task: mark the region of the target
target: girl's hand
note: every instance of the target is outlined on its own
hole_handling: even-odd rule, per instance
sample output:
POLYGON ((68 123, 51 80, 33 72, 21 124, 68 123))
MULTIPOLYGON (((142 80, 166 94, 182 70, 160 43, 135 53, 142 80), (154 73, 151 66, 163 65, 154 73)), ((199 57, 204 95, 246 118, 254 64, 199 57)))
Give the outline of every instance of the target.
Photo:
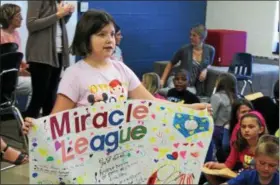
POLYGON ((194 103, 196 104, 191 104, 191 108, 198 110, 202 110, 207 109, 208 112, 211 117, 213 114, 213 110, 211 104, 207 103, 194 103))
POLYGON ((34 124, 33 123, 33 118, 27 117, 26 116, 22 129, 24 134, 26 135, 29 133, 30 127, 31 129, 34 124))
POLYGON ((204 164, 204 168, 205 167, 209 169, 215 169, 217 165, 217 162, 208 162, 204 164))

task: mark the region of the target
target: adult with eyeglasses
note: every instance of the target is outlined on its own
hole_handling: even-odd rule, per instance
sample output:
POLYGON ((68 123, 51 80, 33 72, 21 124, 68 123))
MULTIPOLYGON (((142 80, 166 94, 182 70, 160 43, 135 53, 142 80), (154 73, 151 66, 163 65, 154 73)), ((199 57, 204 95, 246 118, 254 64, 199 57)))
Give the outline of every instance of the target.
MULTIPOLYGON (((0 30, 1 39, 0 43, 2 44, 9 43, 16 43, 18 46, 18 50, 19 52, 23 52, 21 45, 21 39, 19 34, 20 33, 16 30, 21 27, 22 19, 21 11, 21 7, 15 4, 11 4, 10 3, 6 4, 3 4, 0 8, 0 23, 2 27, 0 30)), ((28 106, 30 102, 32 95, 32 91, 30 73, 27 71, 28 67, 28 63, 27 65, 25 61, 22 61, 20 68, 18 82, 16 89, 16 95, 25 97, 24 96, 28 97, 26 105, 24 109, 26 109, 28 106)))

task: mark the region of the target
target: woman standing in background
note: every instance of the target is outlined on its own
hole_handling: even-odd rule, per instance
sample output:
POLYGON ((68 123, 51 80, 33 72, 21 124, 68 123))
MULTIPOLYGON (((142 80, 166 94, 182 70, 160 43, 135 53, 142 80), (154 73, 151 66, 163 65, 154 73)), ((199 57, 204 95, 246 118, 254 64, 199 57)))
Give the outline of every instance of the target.
POLYGON ((53 107, 56 96, 56 93, 60 77, 62 68, 69 66, 69 50, 67 33, 66 28, 66 24, 70 18, 71 15, 74 10, 74 6, 66 3, 60 0, 42 0, 40 1, 28 1, 27 22, 26 22, 29 33, 26 46, 26 59, 30 66, 30 70, 32 82, 33 94, 30 104, 26 112, 26 116, 37 118, 42 107, 43 111, 43 116, 49 115, 53 107))

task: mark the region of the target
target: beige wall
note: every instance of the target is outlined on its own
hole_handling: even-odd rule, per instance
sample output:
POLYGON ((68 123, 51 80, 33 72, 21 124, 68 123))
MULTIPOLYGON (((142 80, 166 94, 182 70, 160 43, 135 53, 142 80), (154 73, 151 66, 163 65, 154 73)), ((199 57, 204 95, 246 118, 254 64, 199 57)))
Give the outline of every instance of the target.
POLYGON ((279 7, 278 1, 207 1, 206 26, 210 29, 225 29, 242 30, 247 31, 247 52, 254 54, 252 55, 271 57, 275 41, 278 39, 278 34, 277 29, 279 17, 279 7))

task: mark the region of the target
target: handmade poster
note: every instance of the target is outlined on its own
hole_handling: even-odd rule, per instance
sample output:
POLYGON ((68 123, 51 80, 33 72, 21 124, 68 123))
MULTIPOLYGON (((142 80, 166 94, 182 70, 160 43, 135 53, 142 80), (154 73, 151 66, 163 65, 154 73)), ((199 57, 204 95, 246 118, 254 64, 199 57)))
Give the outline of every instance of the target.
POLYGON ((31 130, 29 136, 30 164, 30 184, 58 184, 62 182, 69 184, 190 184, 198 184, 199 178, 201 174, 201 169, 203 165, 213 132, 213 122, 206 110, 197 111, 185 107, 181 104, 177 105, 161 102, 135 100, 131 100, 121 103, 99 104, 92 106, 78 108, 35 120, 35 125, 31 130))
POLYGON ((209 175, 220 176, 226 178, 230 178, 228 179, 235 178, 237 175, 237 173, 228 168, 218 169, 211 169, 204 167, 202 168, 202 172, 209 175))

